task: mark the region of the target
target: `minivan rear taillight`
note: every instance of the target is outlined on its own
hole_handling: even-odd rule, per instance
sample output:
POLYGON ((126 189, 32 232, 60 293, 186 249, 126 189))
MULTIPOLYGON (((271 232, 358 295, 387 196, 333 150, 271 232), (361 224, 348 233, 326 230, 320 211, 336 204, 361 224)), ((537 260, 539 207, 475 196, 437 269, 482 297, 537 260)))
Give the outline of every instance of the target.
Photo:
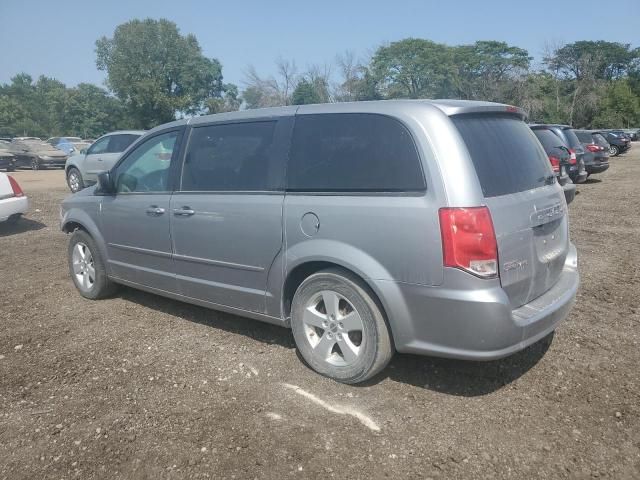
POLYGON ((16 197, 20 197, 24 196, 24 194, 21 188, 18 183, 13 177, 9 175, 8 178, 10 184, 12 188, 14 196, 16 197))
POLYGON ((589 144, 585 147, 591 152, 597 152, 601 151, 602 148, 597 145, 593 144, 589 144))
POLYGON ((473 207, 469 208, 440 208, 439 213, 443 251, 443 266, 458 268, 483 278, 495 278, 498 273, 498 262, 496 237, 490 213, 488 207, 473 207))
POLYGON ((549 158, 553 171, 556 173, 560 172, 560 159, 552 155, 550 155, 549 158))
POLYGON ((572 165, 574 165, 577 163, 577 159, 576 154, 574 149, 569 149, 570 155, 569 163, 572 165))

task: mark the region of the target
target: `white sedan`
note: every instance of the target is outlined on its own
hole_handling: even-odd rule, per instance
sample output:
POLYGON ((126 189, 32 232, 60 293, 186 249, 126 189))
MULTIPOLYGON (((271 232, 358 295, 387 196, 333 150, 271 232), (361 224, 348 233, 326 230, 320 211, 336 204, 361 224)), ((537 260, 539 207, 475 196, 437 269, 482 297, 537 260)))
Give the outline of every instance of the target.
POLYGON ((28 200, 18 183, 14 178, 4 173, 0 172, 0 222, 9 221, 16 221, 28 210, 28 200))

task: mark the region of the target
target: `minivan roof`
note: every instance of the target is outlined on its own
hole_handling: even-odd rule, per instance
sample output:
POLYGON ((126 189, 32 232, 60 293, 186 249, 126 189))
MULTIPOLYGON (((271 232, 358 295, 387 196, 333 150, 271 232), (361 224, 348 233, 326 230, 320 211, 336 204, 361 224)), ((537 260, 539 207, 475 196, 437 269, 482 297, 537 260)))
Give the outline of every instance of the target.
POLYGON ((509 105, 490 102, 463 100, 439 99, 435 100, 411 99, 399 99, 395 100, 385 100, 318 104, 295 106, 276 107, 246 110, 207 115, 178 120, 155 128, 153 130, 182 125, 196 125, 219 121, 231 121, 275 117, 298 114, 323 113, 370 113, 393 114, 407 106, 415 107, 426 106, 435 107, 448 116, 469 113, 485 113, 489 112, 514 114, 522 119, 526 119, 526 113, 521 108, 509 105))

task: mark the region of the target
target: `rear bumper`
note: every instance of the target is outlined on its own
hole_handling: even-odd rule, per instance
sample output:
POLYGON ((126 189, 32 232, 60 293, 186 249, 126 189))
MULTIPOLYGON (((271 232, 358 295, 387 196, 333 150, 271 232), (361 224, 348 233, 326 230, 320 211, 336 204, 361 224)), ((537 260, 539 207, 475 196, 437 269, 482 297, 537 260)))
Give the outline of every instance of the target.
POLYGON ((590 174, 594 174, 601 173, 605 171, 609 168, 609 163, 599 163, 601 164, 597 164, 585 165, 585 167, 586 171, 590 174))
POLYGON ((498 280, 493 281, 484 289, 463 289, 466 273, 448 268, 443 286, 433 287, 377 281, 376 286, 382 293, 394 337, 396 348, 399 352, 474 360, 492 360, 508 356, 521 350, 543 338, 556 329, 557 325, 568 315, 573 304, 579 284, 579 275, 577 269, 577 257, 575 248, 572 244, 561 275, 553 287, 541 296, 526 305, 513 309, 498 280))
POLYGON ((6 199, 0 200, 0 222, 6 221, 10 216, 18 214, 22 214, 26 212, 28 208, 28 200, 26 196, 21 197, 13 197, 6 199))

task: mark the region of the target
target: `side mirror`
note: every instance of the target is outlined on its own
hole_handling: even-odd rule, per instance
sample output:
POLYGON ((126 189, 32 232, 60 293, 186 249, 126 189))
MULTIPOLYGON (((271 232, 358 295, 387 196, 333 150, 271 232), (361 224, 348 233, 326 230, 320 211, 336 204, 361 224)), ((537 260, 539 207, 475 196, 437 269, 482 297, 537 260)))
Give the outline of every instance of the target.
POLYGON ((95 193, 106 194, 110 195, 115 193, 115 186, 110 172, 108 171, 98 173, 97 181, 98 187, 95 193))

